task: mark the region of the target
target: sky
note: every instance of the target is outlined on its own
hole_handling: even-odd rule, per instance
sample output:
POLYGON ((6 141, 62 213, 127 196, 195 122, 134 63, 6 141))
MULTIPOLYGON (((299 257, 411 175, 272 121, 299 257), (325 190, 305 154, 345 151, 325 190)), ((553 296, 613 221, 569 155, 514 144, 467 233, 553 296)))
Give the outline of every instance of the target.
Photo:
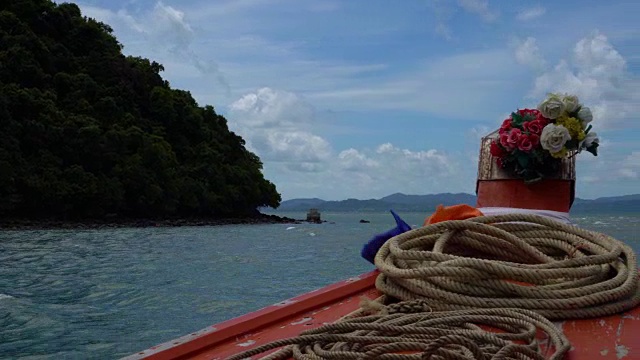
POLYGON ((637 24, 640 0, 615 1, 411 0, 396 1, 366 0, 82 0, 77 3, 85 16, 110 24, 126 55, 141 56, 164 64, 162 76, 175 88, 189 91, 201 106, 211 105, 228 119, 230 129, 245 138, 247 148, 263 160, 265 177, 274 183, 284 199, 317 197, 327 200, 379 198, 393 193, 422 194, 475 191, 480 138, 498 127, 513 110, 535 107, 549 92, 573 93, 594 112, 593 130, 600 136, 599 156, 583 153, 577 156, 577 197, 590 198, 640 193, 640 28, 637 24))

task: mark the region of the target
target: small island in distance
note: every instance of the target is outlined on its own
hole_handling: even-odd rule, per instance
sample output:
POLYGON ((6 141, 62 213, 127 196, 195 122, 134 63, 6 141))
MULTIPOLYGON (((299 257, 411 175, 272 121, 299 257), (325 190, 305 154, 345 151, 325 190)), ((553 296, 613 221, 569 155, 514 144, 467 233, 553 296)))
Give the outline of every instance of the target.
MULTIPOLYGON (((283 212, 289 212, 306 211, 310 208, 316 208, 320 211, 349 212, 377 212, 389 210, 415 212, 431 212, 439 205, 445 205, 466 204, 476 206, 476 196, 468 193, 444 193, 424 195, 408 195, 400 193, 396 193, 379 199, 369 199, 365 200, 351 199, 336 201, 327 201, 316 198, 301 198, 282 201, 278 209, 270 209, 270 211, 283 212)), ((609 214, 640 213, 640 194, 609 197, 603 197, 595 199, 586 199, 576 198, 571 210, 571 214, 609 214)))

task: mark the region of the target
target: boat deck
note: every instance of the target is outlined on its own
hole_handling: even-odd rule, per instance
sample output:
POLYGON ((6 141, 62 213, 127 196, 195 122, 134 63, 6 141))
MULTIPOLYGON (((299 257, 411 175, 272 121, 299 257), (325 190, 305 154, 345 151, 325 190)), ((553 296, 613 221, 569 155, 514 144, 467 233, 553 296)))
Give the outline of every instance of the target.
MULTIPOLYGON (((345 280, 242 316, 212 326, 124 358, 126 360, 148 359, 153 360, 185 359, 202 360, 221 360, 238 353, 283 338, 295 337, 302 331, 336 321, 359 308, 361 297, 375 299, 381 295, 373 284, 379 271, 375 270, 357 277, 345 280)), ((640 360, 640 306, 626 313, 597 319, 575 320, 556 322, 573 345, 566 360, 589 360, 593 359, 612 360, 640 360)), ((269 352, 254 357, 266 356, 269 352)))

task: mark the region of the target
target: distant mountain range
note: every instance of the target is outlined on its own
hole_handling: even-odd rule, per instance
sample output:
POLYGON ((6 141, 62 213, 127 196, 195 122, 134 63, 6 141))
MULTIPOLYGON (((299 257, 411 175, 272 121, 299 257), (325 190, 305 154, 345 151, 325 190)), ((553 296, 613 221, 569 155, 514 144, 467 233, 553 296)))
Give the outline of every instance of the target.
MULTIPOLYGON (((460 204, 476 205, 476 195, 464 193, 447 193, 424 195, 408 195, 400 193, 396 193, 379 199, 371 199, 365 200, 351 199, 336 201, 327 201, 317 198, 295 199, 283 201, 277 211, 306 211, 313 207, 321 211, 352 212, 370 212, 387 211, 391 209, 399 211, 416 211, 420 212, 435 208, 441 204, 445 206, 460 204)), ((640 212, 640 194, 612 197, 604 197, 592 200, 576 198, 571 213, 625 213, 640 212)))

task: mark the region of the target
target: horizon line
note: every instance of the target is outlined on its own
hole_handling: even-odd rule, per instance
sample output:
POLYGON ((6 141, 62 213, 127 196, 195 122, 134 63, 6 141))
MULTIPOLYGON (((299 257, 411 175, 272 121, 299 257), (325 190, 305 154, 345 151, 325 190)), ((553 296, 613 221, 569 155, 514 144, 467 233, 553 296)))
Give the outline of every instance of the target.
MULTIPOLYGON (((364 199, 360 198, 346 198, 338 200, 328 200, 317 197, 296 197, 292 198, 284 199, 280 202, 295 200, 313 200, 315 199, 323 201, 334 201, 357 200, 361 201, 372 200, 377 200, 394 195, 417 196, 440 195, 447 195, 445 194, 457 195, 464 194, 462 195, 478 196, 474 193, 460 192, 445 192, 439 193, 417 194, 408 194, 397 192, 378 198, 368 198, 364 199)), ((591 198, 585 198, 577 196, 576 195, 575 199, 586 200, 594 200, 606 198, 612 198, 639 195, 640 197, 640 193, 629 193, 631 194, 613 195, 602 196, 591 198)))

